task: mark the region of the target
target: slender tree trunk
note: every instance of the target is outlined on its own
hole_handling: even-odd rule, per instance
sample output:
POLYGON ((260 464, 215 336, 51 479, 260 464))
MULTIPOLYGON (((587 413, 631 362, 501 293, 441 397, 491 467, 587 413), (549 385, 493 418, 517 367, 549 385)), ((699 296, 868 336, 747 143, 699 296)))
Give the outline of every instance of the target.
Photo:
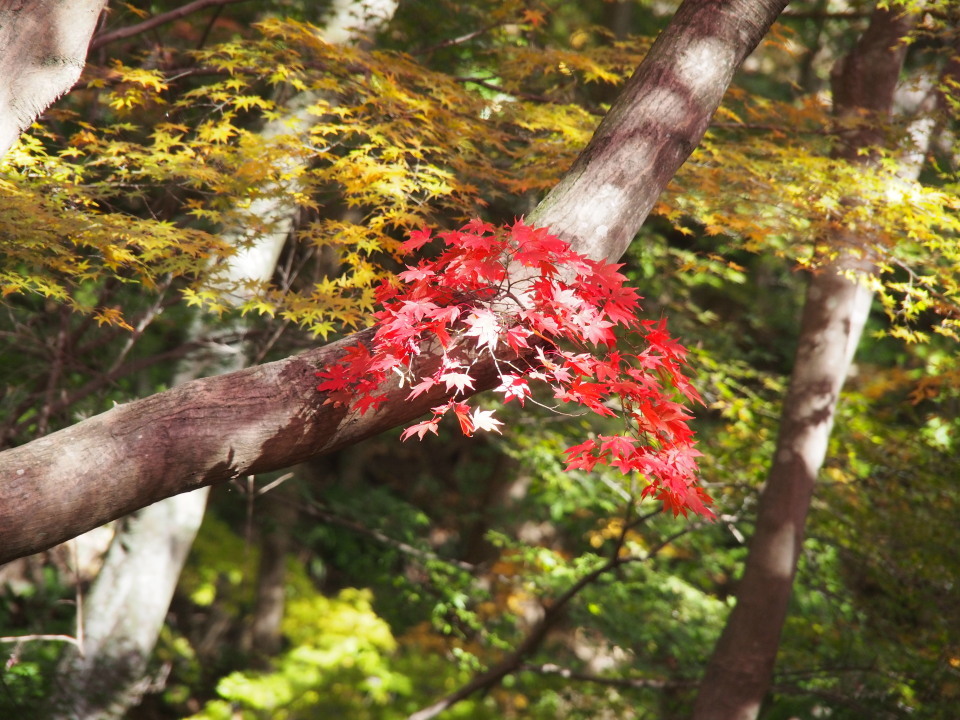
MULTIPOLYGON (((837 252, 836 258, 819 269, 810 278, 801 323, 797 354, 783 410, 777 445, 758 508, 757 524, 737 593, 737 603, 708 664, 693 711, 693 720, 754 720, 771 685, 774 664, 803 541, 805 525, 817 475, 824 461, 839 396, 871 305, 872 293, 857 277, 872 271, 868 238, 843 233, 827 239, 837 252)), ((912 18, 891 11, 876 10, 868 28, 853 51, 838 63, 833 76, 835 111, 841 117, 869 112, 878 121, 889 115, 906 48, 902 41, 912 24, 912 18)), ((875 122, 865 123, 845 136, 838 154, 854 162, 870 162, 870 155, 859 152, 881 144, 884 139, 875 122)))
POLYGON ((92 609, 84 617, 84 657, 79 656, 72 644, 61 659, 45 718, 96 718, 100 720, 122 717, 130 706, 137 704, 151 683, 145 676, 149 655, 156 641, 158 631, 168 610, 173 591, 194 537, 181 529, 199 526, 205 508, 188 493, 154 506, 123 521, 105 559, 104 565, 85 604, 92 609))
MULTIPOLYGON (((444 390, 429 391, 408 402, 406 390, 388 382, 378 391, 389 398, 379 409, 362 415, 326 404, 315 388, 315 370, 336 360, 346 347, 371 336, 368 331, 295 357, 231 374, 194 381, 169 391, 123 405, 31 443, 0 453, 0 562, 43 549, 171 495, 234 478, 284 468, 411 421, 446 399, 444 390)), ((632 78, 574 167, 536 210, 530 221, 552 229, 576 251, 595 258, 618 258, 631 242, 658 195, 699 142, 735 71, 777 18, 788 0, 685 0, 632 78)), ((490 389, 496 375, 490 363, 476 366, 475 390, 490 389)))
MULTIPOLYGON (((208 486, 154 503, 122 522, 85 604, 83 653, 73 645, 66 645, 57 670, 57 679, 48 704, 50 720, 67 720, 120 718, 140 700, 149 683, 144 676, 189 551, 202 522, 210 490, 208 486)), ((225 233, 225 239, 242 248, 228 259, 215 281, 237 288, 269 282, 292 228, 297 209, 291 198, 267 196, 252 203, 247 214, 262 228, 255 243, 242 246, 247 230, 238 229, 225 233)), ((253 636, 258 650, 266 651, 277 644, 279 624, 283 609, 284 547, 281 534, 270 533, 263 554, 267 566, 259 573, 265 588, 258 596, 258 614, 253 636)), ((183 360, 173 382, 175 386, 212 374, 241 370, 247 362, 242 342, 230 347, 221 342, 213 342, 183 360)), ((374 30, 393 15, 397 0, 379 0, 373 15, 360 10, 361 0, 338 0, 328 21, 338 41, 351 42, 374 30)), ((312 117, 306 110, 313 100, 305 97, 293 100, 290 115, 267 124, 262 133, 266 138, 308 132, 312 117)), ((204 341, 217 329, 201 316, 190 329, 189 340, 204 341)), ((242 289, 230 295, 237 306, 248 298, 242 289)), ((242 336, 244 327, 240 320, 228 334, 242 336)))
POLYGON ((71 88, 80 76, 91 38, 106 0, 30 0, 0 0, 0 121, 0 156, 6 153, 25 129, 53 102, 71 88))
POLYGON ((737 590, 737 602, 711 658, 693 713, 694 720, 744 720, 756 718, 770 684, 777 650, 803 540, 805 522, 816 478, 824 458, 838 397, 870 307, 872 295, 865 285, 839 273, 869 271, 869 263, 852 252, 844 252, 836 261, 822 268, 810 280, 801 324, 798 353, 782 415, 779 439, 758 510, 757 524, 744 571, 737 590))
POLYGON ((250 625, 245 636, 245 646, 260 660, 276 655, 282 647, 281 627, 285 606, 286 565, 292 541, 292 531, 297 519, 296 499, 287 484, 266 495, 259 503, 258 522, 261 530, 260 555, 256 588, 255 606, 250 625))

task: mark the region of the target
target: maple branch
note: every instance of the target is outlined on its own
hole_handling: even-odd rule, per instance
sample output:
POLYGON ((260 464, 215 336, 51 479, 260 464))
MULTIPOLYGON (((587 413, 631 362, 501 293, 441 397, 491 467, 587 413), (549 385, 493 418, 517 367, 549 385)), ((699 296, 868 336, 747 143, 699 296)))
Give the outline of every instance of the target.
POLYGON ((497 21, 457 37, 444 40, 431 46, 415 50, 410 54, 417 55, 423 55, 431 53, 437 50, 462 44, 483 35, 492 30, 503 25, 502 21, 497 21))
POLYGON ((152 17, 139 23, 108 32, 96 34, 90 44, 90 51, 94 51, 110 43, 149 31, 159 26, 181 18, 209 7, 219 7, 230 4, 242 2, 246 0, 195 0, 187 4, 152 17))

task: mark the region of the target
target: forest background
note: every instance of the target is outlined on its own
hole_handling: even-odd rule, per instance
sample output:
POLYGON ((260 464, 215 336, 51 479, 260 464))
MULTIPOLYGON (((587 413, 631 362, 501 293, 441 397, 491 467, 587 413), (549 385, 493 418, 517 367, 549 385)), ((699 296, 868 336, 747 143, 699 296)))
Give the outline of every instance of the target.
MULTIPOLYGON (((958 16, 950 2, 896 6, 820 1, 792 4, 739 71, 706 135, 618 262, 641 296, 643 319, 660 321, 689 349, 686 371, 704 402, 690 405, 700 453, 700 483, 714 500, 715 520, 663 512, 641 476, 599 466, 589 472, 566 469, 564 449, 620 429, 537 396, 522 407, 478 395, 481 411, 497 410, 501 431, 468 436, 441 423, 438 436, 400 442, 398 429, 280 471, 244 475, 206 492, 179 495, 72 541, 0 567, 0 633, 5 643, 0 708, 10 717, 387 718, 765 717, 950 718, 960 695, 957 521, 957 202, 958 16), (777 488, 803 371, 811 366, 811 310, 825 282, 842 284, 866 326, 848 373, 850 347, 835 348, 843 397, 817 409, 828 416, 809 518, 807 490, 792 492, 777 526, 775 501, 758 502, 762 486, 777 488), (751 537, 807 522, 784 593, 740 577, 751 537), (788 616, 770 629, 777 666, 736 649, 744 631, 729 610, 791 593, 788 616), (735 715, 708 700, 712 687, 730 697, 733 682, 747 690, 735 715)), ((2 180, 2 448, 20 447, 121 404, 209 375, 284 357, 370 324, 376 284, 403 268, 401 245, 413 232, 457 228, 477 216, 498 226, 532 214, 570 166, 676 9, 670 2, 588 2, 277 2, 111 3, 94 33, 83 77, 6 153, 2 180)), ((847 324, 839 299, 828 309, 847 324)))

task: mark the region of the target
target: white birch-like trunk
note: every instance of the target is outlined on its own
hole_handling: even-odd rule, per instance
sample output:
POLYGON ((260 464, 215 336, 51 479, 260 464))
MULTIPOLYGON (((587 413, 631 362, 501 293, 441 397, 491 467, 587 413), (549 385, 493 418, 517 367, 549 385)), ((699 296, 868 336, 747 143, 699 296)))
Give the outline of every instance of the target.
MULTIPOLYGON (((65 646, 49 702, 51 720, 105 720, 122 717, 153 684, 144 676, 187 556, 202 522, 210 490, 209 486, 159 501, 120 521, 120 526, 107 553, 104 564, 84 604, 83 653, 72 645, 65 646)), ((233 289, 228 298, 237 307, 250 298, 248 288, 261 286, 272 278, 282 251, 293 228, 297 208, 290 195, 268 191, 245 211, 252 227, 267 228, 250 243, 246 227, 224 232, 224 240, 242 248, 227 260, 213 281, 233 289)), ((182 360, 173 380, 174 387, 201 377, 238 371, 247 364, 242 341, 228 345, 210 336, 223 333, 223 325, 199 316, 192 325, 186 341, 206 343, 182 360)), ((397 0, 336 0, 326 27, 337 43, 358 42, 392 17, 397 0)), ((308 132, 312 117, 307 110, 314 100, 307 94, 292 99, 287 116, 268 123, 260 134, 267 140, 283 135, 300 135, 308 132)), ((244 324, 239 320, 230 330, 230 336, 243 337, 244 324)), ((296 176, 298 168, 290 166, 283 175, 296 176)))

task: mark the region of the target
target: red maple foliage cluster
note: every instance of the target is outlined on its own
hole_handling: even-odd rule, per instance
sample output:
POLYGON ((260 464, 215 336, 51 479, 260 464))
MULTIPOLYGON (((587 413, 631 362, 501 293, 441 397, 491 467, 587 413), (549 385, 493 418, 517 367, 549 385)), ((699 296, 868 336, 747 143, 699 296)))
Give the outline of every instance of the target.
MULTIPOLYGON (((353 344, 337 362, 318 372, 319 390, 327 394, 327 402, 349 406, 363 413, 387 401, 383 385, 392 374, 411 387, 408 400, 438 385, 452 393, 450 401, 433 408, 431 417, 406 429, 401 438, 436 433, 442 416, 452 412, 467 436, 479 430, 500 432, 494 411, 469 406, 461 396, 473 388, 472 364, 492 357, 501 384, 494 391, 522 405, 533 398, 532 382, 545 383, 559 403, 579 405, 597 414, 622 420, 622 432, 592 437, 566 451, 568 468, 589 471, 599 463, 639 473, 649 482, 642 495, 658 497, 672 513, 711 515, 709 497, 696 483, 696 451, 687 410, 674 399, 678 393, 691 402, 701 399, 683 373, 686 350, 667 334, 664 321, 638 320, 639 297, 616 265, 584 257, 547 231, 518 222, 502 230, 475 219, 459 230, 438 234, 444 249, 398 274, 399 283, 384 283, 378 290, 377 328, 372 344, 353 344), (424 370, 421 357, 437 355, 440 359, 424 370)), ((402 247, 409 254, 432 241, 429 229, 413 233, 402 247)))

